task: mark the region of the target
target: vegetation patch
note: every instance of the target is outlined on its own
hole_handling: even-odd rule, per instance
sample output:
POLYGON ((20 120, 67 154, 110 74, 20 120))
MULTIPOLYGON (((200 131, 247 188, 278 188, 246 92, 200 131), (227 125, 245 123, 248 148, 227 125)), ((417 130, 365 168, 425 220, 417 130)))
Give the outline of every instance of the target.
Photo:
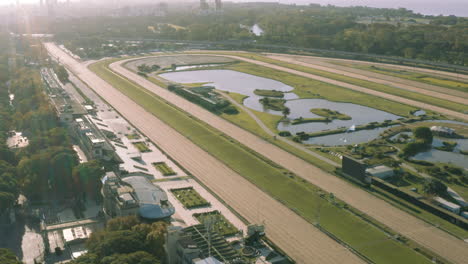
POLYGON ((153 163, 153 166, 159 171, 164 175, 162 176, 172 176, 176 175, 176 172, 169 166, 164 162, 156 162, 158 163, 153 163))
POLYGON ((273 97, 282 98, 284 97, 284 93, 280 91, 274 90, 267 90, 258 89, 254 90, 254 92, 256 95, 269 97, 273 97))
POLYGON ((282 99, 270 98, 266 97, 259 100, 262 105, 267 109, 270 109, 276 111, 282 111, 288 107, 285 106, 286 100, 282 99))
MULTIPOLYGON (((243 62, 232 66, 240 71, 260 76, 277 80, 296 88, 294 92, 302 98, 318 97, 317 94, 331 101, 350 102, 360 104, 396 114, 400 116, 408 116, 408 112, 416 108, 393 101, 375 96, 354 91, 338 86, 285 72, 280 71, 257 65, 253 66, 246 66, 243 62), (304 81, 293 84, 289 81, 301 79, 304 81), (270 77, 263 74, 269 73, 274 72, 270 77), (338 88, 348 91, 333 91, 338 88), (324 87, 329 89, 323 90, 324 87)), ((245 57, 250 57, 257 60, 320 76, 382 92, 430 104, 462 113, 468 109, 465 105, 411 91, 400 89, 396 89, 390 86, 356 78, 349 77, 333 73, 299 65, 284 62, 268 58, 258 55, 238 53, 234 55, 245 57)))
POLYGON ((126 137, 130 140, 136 140, 141 138, 140 135, 136 134, 127 134, 126 137))
POLYGON ((403 70, 396 70, 388 68, 382 67, 378 67, 373 65, 371 66, 364 66, 352 65, 354 67, 372 71, 378 73, 392 76, 405 79, 426 83, 432 85, 439 86, 447 88, 461 91, 468 92, 468 83, 461 81, 456 81, 444 78, 429 75, 420 73, 403 70))
POLYGON ((300 124, 316 122, 331 122, 331 120, 327 118, 307 118, 299 117, 299 118, 292 120, 291 123, 292 125, 296 125, 300 124))
POLYGON ((184 207, 188 209, 210 206, 211 204, 200 195, 196 190, 191 187, 187 187, 189 188, 171 189, 171 191, 178 200, 182 203, 184 207))
POLYGON ((434 147, 438 150, 444 151, 451 152, 454 150, 458 143, 457 142, 447 141, 443 141, 442 143, 443 145, 439 147, 434 147))
POLYGON ((349 116, 340 112, 324 108, 314 108, 309 111, 315 114, 326 118, 331 120, 335 119, 344 120, 349 120, 353 119, 349 116))
POLYGON ((214 231, 221 235, 226 237, 236 235, 240 231, 230 222, 218 211, 211 211, 213 212, 201 213, 192 215, 202 224, 211 223, 213 231, 214 231))
POLYGON ((151 152, 151 151, 148 147, 144 142, 134 142, 133 144, 138 150, 139 151, 143 153, 147 152, 151 152))

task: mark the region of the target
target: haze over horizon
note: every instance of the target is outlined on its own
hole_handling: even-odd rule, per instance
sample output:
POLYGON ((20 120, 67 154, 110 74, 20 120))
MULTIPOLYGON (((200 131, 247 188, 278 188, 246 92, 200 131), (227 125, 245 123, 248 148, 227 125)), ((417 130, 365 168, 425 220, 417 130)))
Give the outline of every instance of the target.
MULTIPOLYGON (((229 2, 273 2, 303 4, 317 3, 322 5, 351 6, 366 6, 380 8, 398 8, 403 7, 412 10, 416 13, 421 13, 427 15, 452 15, 468 17, 468 5, 465 0, 447 0, 443 1, 437 0, 232 0, 229 2)), ((16 0, 0 0, 0 5, 16 4, 16 0)), ((39 0, 20 0, 21 3, 39 3, 39 0)), ((181 2, 197 2, 197 0, 175 0, 181 2)), ((167 0, 159 0, 162 2, 172 2, 167 0)), ((97 2, 96 0, 86 0, 84 1, 97 2)), ((75 2, 79 0, 71 0, 75 2)))

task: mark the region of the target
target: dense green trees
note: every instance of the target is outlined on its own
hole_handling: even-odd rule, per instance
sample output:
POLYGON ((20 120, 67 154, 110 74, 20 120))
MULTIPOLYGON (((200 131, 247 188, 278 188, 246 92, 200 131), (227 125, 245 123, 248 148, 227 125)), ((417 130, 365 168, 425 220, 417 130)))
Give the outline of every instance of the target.
POLYGON ((427 127, 417 127, 413 132, 414 136, 416 139, 421 141, 425 144, 431 144, 433 140, 433 135, 431 130, 427 127))
MULTIPOLYGON (((77 47, 89 49, 87 56, 109 55, 118 51, 115 46, 102 46, 110 38, 140 38, 151 39, 158 38, 180 40, 215 41, 230 41, 238 42, 246 40, 264 44, 275 44, 299 47, 324 49, 397 56, 414 59, 425 59, 463 65, 468 65, 468 19, 450 16, 426 17, 404 9, 380 9, 360 7, 344 8, 330 6, 322 7, 314 5, 302 6, 251 3, 226 5, 223 14, 199 15, 191 9, 173 11, 166 17, 100 17, 75 19, 55 25, 57 39, 64 42, 77 52, 82 53, 77 47), (249 32, 248 28, 239 25, 253 26, 256 22, 264 29, 264 36, 255 36, 249 32), (424 23, 418 23, 419 19, 425 19, 424 23), (379 22, 372 22, 375 18, 379 22)), ((123 54, 135 51, 131 45, 123 45, 123 54)), ((151 48, 165 48, 157 45, 151 48)), ((142 45, 152 45, 148 43, 142 45)))
POLYGON ((143 223, 135 216, 130 216, 126 217, 118 218, 109 221, 105 230, 93 233, 87 243, 88 253, 72 262, 72 264, 119 264, 123 263, 128 264, 158 264, 164 256, 164 235, 166 228, 166 224, 162 222, 156 222, 151 224, 143 223))
POLYGON ((432 180, 427 180, 423 186, 423 190, 426 194, 433 195, 445 195, 447 192, 447 187, 444 183, 439 180, 435 179, 430 179, 432 180))
POLYGON ((415 155, 420 152, 431 148, 431 146, 433 139, 432 131, 427 127, 418 127, 414 129, 413 134, 416 141, 408 143, 403 149, 403 155, 407 157, 410 157, 415 155))
POLYGON ((63 65, 56 65, 54 68, 55 72, 57 75, 57 76, 62 83, 66 83, 69 82, 69 75, 67 71, 63 65))

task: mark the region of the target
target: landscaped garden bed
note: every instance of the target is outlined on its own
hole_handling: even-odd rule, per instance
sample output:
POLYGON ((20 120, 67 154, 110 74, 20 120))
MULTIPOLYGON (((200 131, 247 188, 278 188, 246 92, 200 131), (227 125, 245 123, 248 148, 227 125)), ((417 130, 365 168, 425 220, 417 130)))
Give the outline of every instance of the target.
POLYGON ((136 142, 132 144, 139 150, 139 151, 143 153, 146 152, 151 152, 151 151, 148 147, 144 142, 136 142))
POLYGON ((171 189, 171 191, 175 196, 183 205, 185 208, 190 209, 208 206, 211 205, 208 201, 203 198, 198 192, 191 187, 186 188, 176 189, 171 189))
POLYGON ((169 166, 164 162, 156 162, 158 163, 153 163, 153 166, 159 171, 164 175, 162 176, 171 176, 176 175, 176 172, 169 166))
POLYGON ((211 211, 213 212, 202 213, 193 215, 201 224, 205 224, 210 220, 213 225, 213 231, 215 231, 221 235, 226 237, 235 235, 240 231, 231 223, 218 211, 211 211))

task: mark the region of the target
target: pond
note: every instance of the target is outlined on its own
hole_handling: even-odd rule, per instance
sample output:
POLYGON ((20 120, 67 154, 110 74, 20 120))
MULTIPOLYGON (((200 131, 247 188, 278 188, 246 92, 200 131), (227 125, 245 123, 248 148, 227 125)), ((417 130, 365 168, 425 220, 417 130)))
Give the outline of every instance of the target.
POLYGON ((468 151, 468 139, 459 139, 443 138, 435 137, 432 144, 433 148, 428 151, 419 153, 412 158, 418 160, 422 160, 430 162, 435 162, 450 163, 456 165, 460 167, 468 168, 468 156, 460 153, 460 150, 468 151), (455 148, 453 152, 444 151, 435 149, 434 147, 438 147, 443 146, 443 141, 457 142, 457 146, 455 148))
MULTIPOLYGON (((458 139, 446 138, 434 137, 432 144, 432 149, 427 151, 416 154, 413 158, 415 160, 421 160, 431 162, 451 163, 460 167, 468 168, 468 156, 460 153, 460 150, 468 151, 468 139, 458 139), (455 148, 453 152, 443 151, 434 148, 443 146, 443 141, 457 142, 457 146, 455 148)), ((412 132, 402 132, 392 137, 391 139, 397 139, 400 135, 404 134, 409 136, 409 138, 413 136, 412 132)))
POLYGON ((352 117, 352 120, 334 120, 328 123, 318 122, 295 125, 291 125, 287 123, 280 123, 277 130, 284 131, 289 131, 293 133, 300 132, 316 132, 328 129, 332 129, 362 125, 372 122, 381 122, 385 120, 397 120, 399 116, 375 109, 355 104, 349 103, 334 102, 323 99, 300 99, 295 93, 291 92, 294 88, 278 81, 253 75, 230 70, 203 70, 199 71, 173 72, 161 74, 160 77, 179 83, 197 83, 208 82, 220 90, 232 92, 249 96, 243 103, 248 108, 263 112, 267 112, 276 115, 282 115, 280 111, 266 110, 259 101, 263 96, 254 95, 254 90, 258 89, 267 90, 275 90, 285 92, 286 105, 290 110, 289 118, 293 119, 301 117, 306 118, 315 118, 320 117, 310 112, 311 108, 325 108, 338 111, 352 117))

